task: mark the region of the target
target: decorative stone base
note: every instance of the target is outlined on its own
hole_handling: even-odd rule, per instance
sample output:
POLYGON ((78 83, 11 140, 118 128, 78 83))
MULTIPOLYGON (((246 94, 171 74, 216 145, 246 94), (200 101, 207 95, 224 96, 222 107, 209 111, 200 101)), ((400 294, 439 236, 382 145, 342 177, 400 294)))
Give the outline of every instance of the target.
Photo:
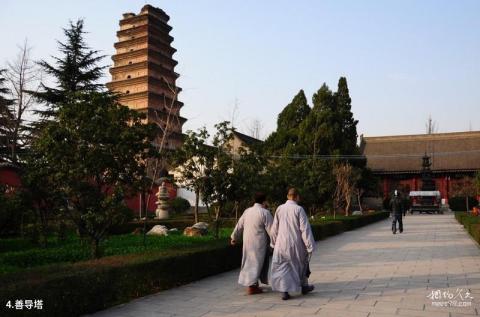
POLYGON ((161 209, 157 209, 156 212, 156 219, 167 219, 169 218, 169 214, 168 210, 161 209))

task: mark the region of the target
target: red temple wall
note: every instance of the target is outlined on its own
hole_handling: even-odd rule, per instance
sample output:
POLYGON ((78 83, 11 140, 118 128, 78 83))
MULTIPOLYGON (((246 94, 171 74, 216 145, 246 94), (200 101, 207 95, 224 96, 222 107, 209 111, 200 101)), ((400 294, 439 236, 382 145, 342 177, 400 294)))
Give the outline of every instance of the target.
MULTIPOLYGON (((16 170, 9 168, 2 168, 0 171, 0 185, 6 185, 10 187, 18 188, 21 187, 21 179, 19 175, 16 170)), ((139 213, 140 209, 140 194, 137 194, 132 197, 126 198, 125 202, 128 208, 132 209, 135 213, 139 213)), ((151 190, 148 205, 148 212, 154 212, 157 207, 155 203, 157 200, 156 194, 158 190, 158 186, 156 186, 151 190)), ((177 195, 177 191, 174 185, 170 183, 166 183, 168 190, 170 199, 174 199, 177 195)))
MULTIPOLYGON (((410 177, 402 177, 402 179, 398 179, 395 175, 382 175, 381 178, 381 182, 383 193, 383 197, 386 198, 396 189, 402 192, 407 195, 409 191, 421 190, 422 184, 421 177, 418 175, 413 175, 410 177)), ((452 195, 452 189, 459 185, 464 181, 465 177, 454 177, 447 174, 436 176, 434 178, 436 188, 440 193, 442 199, 446 199, 446 203, 448 200, 452 195)))
POLYGON ((13 187, 19 187, 21 186, 21 182, 19 174, 14 170, 12 169, 0 169, 0 184, 5 185, 7 185, 13 187))

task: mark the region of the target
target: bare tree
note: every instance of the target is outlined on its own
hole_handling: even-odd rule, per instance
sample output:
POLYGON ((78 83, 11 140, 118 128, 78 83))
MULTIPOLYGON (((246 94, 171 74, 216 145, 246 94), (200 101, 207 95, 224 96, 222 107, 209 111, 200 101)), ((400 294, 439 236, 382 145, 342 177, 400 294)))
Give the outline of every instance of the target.
POLYGON ((250 135, 252 137, 260 140, 262 137, 262 133, 263 125, 261 121, 259 119, 255 118, 256 119, 253 119, 247 127, 248 135, 250 135))
POLYGON ((349 214, 353 195, 355 194, 356 176, 351 165, 346 163, 342 163, 334 166, 333 170, 336 180, 336 187, 334 195, 334 216, 337 209, 342 209, 345 211, 345 215, 348 216, 349 214))
POLYGON ((180 124, 179 108, 176 106, 179 89, 173 84, 162 78, 166 88, 171 96, 167 97, 164 93, 163 105, 159 108, 154 110, 155 118, 155 123, 160 132, 160 137, 155 140, 155 145, 157 149, 157 157, 146 162, 147 166, 148 174, 151 175, 148 186, 142 194, 142 203, 141 210, 145 216, 144 221, 144 245, 146 242, 146 226, 148 205, 154 187, 161 171, 168 168, 167 152, 172 150, 172 146, 169 142, 176 129, 180 124))
POLYGON ((17 162, 18 158, 18 152, 26 145, 28 136, 28 130, 25 123, 26 121, 25 117, 35 104, 35 100, 33 96, 25 91, 38 91, 41 81, 41 71, 31 59, 30 56, 31 47, 27 46, 29 41, 25 40, 22 46, 18 46, 19 51, 15 60, 7 63, 7 70, 5 77, 8 81, 14 103, 12 107, 12 122, 9 126, 10 151, 10 155, 12 162, 17 162))

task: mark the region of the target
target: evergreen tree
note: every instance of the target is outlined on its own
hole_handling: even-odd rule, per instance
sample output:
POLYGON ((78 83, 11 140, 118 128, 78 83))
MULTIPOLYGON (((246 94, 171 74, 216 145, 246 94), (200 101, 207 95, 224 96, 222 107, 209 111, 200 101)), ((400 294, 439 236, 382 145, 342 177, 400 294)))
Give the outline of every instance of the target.
POLYGON ((85 33, 83 20, 79 19, 74 24, 72 21, 67 29, 63 29, 66 39, 65 43, 58 41, 59 50, 62 56, 58 57, 53 57, 55 61, 53 65, 44 60, 39 63, 45 73, 51 76, 56 83, 56 87, 49 87, 42 83, 40 92, 31 92, 40 102, 45 104, 48 109, 39 111, 38 112, 45 121, 55 117, 59 107, 69 98, 79 92, 91 92, 100 90, 101 86, 98 82, 102 75, 104 68, 97 65, 105 57, 100 55, 98 51, 92 50, 85 42, 84 37, 85 33))
POLYGON ((266 141, 266 146, 267 152, 274 154, 288 153, 293 154, 298 153, 299 149, 299 125, 306 119, 311 110, 308 104, 304 91, 300 90, 298 94, 293 99, 282 111, 278 116, 277 123, 277 130, 268 137, 266 141))
POLYGON ((286 106, 278 116, 277 123, 277 132, 279 128, 280 129, 291 130, 297 128, 300 124, 307 116, 311 110, 308 104, 304 91, 301 89, 293 99, 291 103, 286 106))
POLYGON ((3 160, 8 157, 8 149, 10 141, 10 132, 12 120, 13 120, 12 107, 15 101, 9 98, 10 91, 5 85, 5 79, 3 76, 5 70, 0 70, 0 158, 3 160))
POLYGON ((346 77, 340 77, 338 84, 338 88, 335 94, 335 99, 337 106, 337 114, 338 122, 340 126, 339 134, 338 138, 342 141, 339 147, 341 153, 346 154, 354 154, 358 153, 357 146, 357 132, 356 127, 358 123, 358 120, 355 120, 351 111, 351 100, 348 87, 346 77))
POLYGON ((315 155, 324 155, 331 154, 335 151, 336 136, 337 138, 336 132, 338 125, 336 121, 336 106, 334 97, 332 92, 326 84, 324 83, 318 91, 312 97, 313 106, 312 110, 300 127, 299 131, 300 137, 307 153, 315 155))
MULTIPOLYGON (((152 144, 155 133, 155 126, 143 123, 145 116, 136 111, 120 105, 114 96, 105 92, 80 93, 66 101, 59 108, 57 120, 46 123, 40 135, 34 142, 26 165, 27 177, 32 193, 36 195, 38 187, 42 190, 48 189, 58 210, 62 211, 77 227, 78 232, 89 238, 92 244, 92 256, 100 257, 99 245, 108 233, 108 229, 127 219, 129 212, 123 201, 140 190, 146 177, 145 161, 156 152, 152 144)), ((43 196, 41 201, 35 205, 41 208, 43 196)))

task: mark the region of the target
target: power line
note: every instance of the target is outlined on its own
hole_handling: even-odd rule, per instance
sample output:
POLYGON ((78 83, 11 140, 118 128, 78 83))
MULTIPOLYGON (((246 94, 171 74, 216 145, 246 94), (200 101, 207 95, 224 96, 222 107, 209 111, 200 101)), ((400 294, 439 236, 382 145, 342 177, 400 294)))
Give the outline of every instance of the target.
MULTIPOLYGON (((271 158, 278 159, 282 158, 293 159, 313 159, 328 160, 339 159, 362 160, 372 158, 378 159, 385 158, 385 159, 392 158, 422 158, 426 154, 410 154, 399 153, 395 154, 391 154, 353 155, 288 155, 285 156, 279 155, 266 156, 266 158, 271 158)), ((464 155, 477 153, 480 154, 480 149, 478 150, 459 151, 439 152, 430 153, 436 157, 443 156, 464 155)))

